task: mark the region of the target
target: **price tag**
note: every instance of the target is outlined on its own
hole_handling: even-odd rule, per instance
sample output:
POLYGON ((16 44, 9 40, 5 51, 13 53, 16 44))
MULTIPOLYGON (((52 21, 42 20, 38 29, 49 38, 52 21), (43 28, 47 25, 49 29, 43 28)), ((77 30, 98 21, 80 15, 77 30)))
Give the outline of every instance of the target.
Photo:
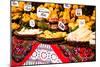
POLYGON ((30 4, 26 4, 24 7, 24 11, 31 11, 32 7, 32 5, 30 4))
POLYGON ((85 20, 84 19, 80 19, 79 22, 79 27, 81 27, 85 26, 85 20))
POLYGON ((19 1, 11 1, 11 6, 16 6, 17 7, 19 5, 18 2, 19 1))
POLYGON ((48 9, 44 8, 38 8, 37 11, 37 16, 40 18, 47 18, 49 16, 50 12, 48 9))
POLYGON ((81 16, 82 14, 82 9, 76 9, 76 16, 81 16))
POLYGON ((29 23, 29 24, 31 27, 35 27, 35 21, 34 20, 30 20, 29 23))
POLYGON ((64 8, 70 8, 72 6, 69 4, 64 4, 64 8))
POLYGON ((63 30, 64 32, 65 28, 64 22, 63 24, 60 20, 58 24, 59 29, 63 30))
POLYGON ((89 40, 89 42, 91 45, 95 45, 96 43, 96 41, 94 40, 89 40))

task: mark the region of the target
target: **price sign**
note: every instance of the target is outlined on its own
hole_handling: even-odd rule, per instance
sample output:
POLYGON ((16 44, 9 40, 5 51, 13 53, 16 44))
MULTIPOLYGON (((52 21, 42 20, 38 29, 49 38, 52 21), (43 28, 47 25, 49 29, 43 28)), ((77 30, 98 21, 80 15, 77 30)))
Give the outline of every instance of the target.
POLYGON ((60 29, 64 31, 65 30, 65 26, 63 22, 59 21, 58 25, 59 29, 60 29))
POLYGON ((29 23, 29 24, 31 27, 35 27, 35 21, 34 20, 30 20, 29 23))
POLYGON ((17 7, 19 5, 18 2, 19 1, 11 1, 11 6, 16 6, 17 7))
POLYGON ((76 9, 76 16, 81 16, 82 14, 82 9, 76 9))
POLYGON ((72 6, 69 4, 64 4, 64 8, 70 8, 72 6))
POLYGON ((95 45, 96 43, 96 41, 91 39, 90 41, 89 39, 89 43, 92 45, 95 45))
POLYGON ((85 26, 85 19, 80 19, 79 22, 79 27, 81 27, 85 26))
POLYGON ((31 11, 32 7, 32 5, 30 4, 26 4, 24 7, 24 11, 31 11))
POLYGON ((48 9, 44 8, 38 8, 37 11, 37 16, 40 18, 47 18, 49 16, 50 12, 48 9))

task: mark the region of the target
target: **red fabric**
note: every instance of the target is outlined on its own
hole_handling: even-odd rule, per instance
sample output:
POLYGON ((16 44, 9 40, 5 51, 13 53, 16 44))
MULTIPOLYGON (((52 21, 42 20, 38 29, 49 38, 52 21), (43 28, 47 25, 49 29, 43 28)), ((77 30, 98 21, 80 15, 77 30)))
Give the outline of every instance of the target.
POLYGON ((23 60, 22 62, 17 63, 12 59, 11 63, 11 67, 22 66, 29 58, 38 46, 40 43, 36 43, 36 44, 33 43, 34 46, 32 46, 32 49, 29 53, 23 60))
POLYGON ((68 63, 69 61, 70 63, 69 58, 65 57, 58 46, 56 45, 58 44, 52 44, 51 46, 52 48, 59 58, 63 63, 68 63))
MULTIPOLYGON (((13 60, 11 61, 11 65, 12 67, 21 66, 26 62, 36 49, 39 45, 41 43, 36 43, 35 45, 33 42, 34 46, 33 44, 32 49, 28 55, 24 58, 22 62, 17 63, 13 60)), ((52 44, 51 46, 54 51, 57 55, 60 60, 64 63, 68 63, 69 61, 69 59, 63 55, 63 54, 57 45, 58 44, 52 44)))

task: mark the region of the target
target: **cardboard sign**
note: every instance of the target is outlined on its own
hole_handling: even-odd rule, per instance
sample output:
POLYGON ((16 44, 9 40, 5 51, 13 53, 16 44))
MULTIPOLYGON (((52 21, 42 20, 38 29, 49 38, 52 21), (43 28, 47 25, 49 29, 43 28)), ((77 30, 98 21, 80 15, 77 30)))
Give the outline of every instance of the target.
POLYGON ((11 1, 11 6, 16 6, 17 7, 19 5, 18 2, 19 1, 11 1))
POLYGON ((63 22, 59 21, 58 25, 59 29, 60 29, 64 31, 65 30, 65 26, 63 22))
POLYGON ((30 4, 26 4, 24 7, 24 11, 31 11, 32 7, 32 5, 30 4))
POLYGON ((82 9, 76 9, 76 16, 81 16, 82 14, 82 9))
POLYGON ((44 8, 38 8, 37 11, 37 16, 40 18, 47 18, 49 16, 50 12, 48 9, 44 8))
POLYGON ((34 20, 30 20, 29 23, 29 24, 31 27, 35 27, 35 21, 34 20))
POLYGON ((69 4, 64 4, 64 8, 70 8, 72 6, 69 4))

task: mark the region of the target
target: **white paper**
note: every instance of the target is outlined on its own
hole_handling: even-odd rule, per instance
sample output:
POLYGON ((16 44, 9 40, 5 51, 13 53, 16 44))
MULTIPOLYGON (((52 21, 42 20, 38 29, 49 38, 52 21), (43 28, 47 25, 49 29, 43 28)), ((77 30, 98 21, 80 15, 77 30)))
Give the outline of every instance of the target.
POLYGON ((24 11, 31 11, 32 7, 32 5, 30 4, 26 4, 24 7, 24 11))
POLYGON ((35 21, 34 20, 30 20, 29 24, 31 27, 35 27, 35 21))
POLYGON ((47 18, 49 16, 50 12, 47 8, 38 8, 37 11, 37 16, 40 18, 47 18))
POLYGON ((19 6, 18 1, 11 1, 11 6, 15 6, 18 7, 19 6))
POLYGON ((89 42, 91 45, 95 45, 96 43, 96 41, 94 40, 90 40, 89 42))
POLYGON ((59 29, 64 30, 65 30, 65 26, 63 22, 59 21, 58 25, 59 29))
POLYGON ((76 9, 76 16, 82 16, 82 9, 76 9))
POLYGON ((79 22, 79 28, 85 26, 85 19, 80 19, 79 22))
POLYGON ((72 6, 69 4, 64 4, 64 8, 70 8, 72 6))

